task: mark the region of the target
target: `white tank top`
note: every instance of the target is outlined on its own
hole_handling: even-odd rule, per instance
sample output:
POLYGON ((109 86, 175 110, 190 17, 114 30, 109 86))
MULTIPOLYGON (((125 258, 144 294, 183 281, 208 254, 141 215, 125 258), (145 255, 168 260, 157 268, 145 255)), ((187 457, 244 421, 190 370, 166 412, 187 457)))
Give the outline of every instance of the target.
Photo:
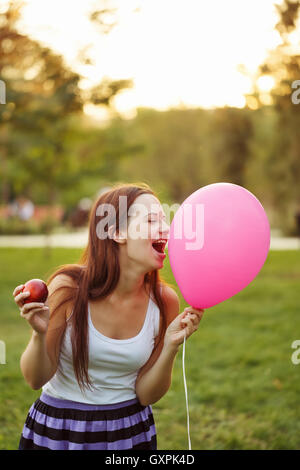
POLYGON ((81 391, 75 376, 72 360, 72 349, 70 335, 71 324, 67 325, 60 352, 58 368, 55 374, 42 388, 43 392, 57 398, 92 404, 107 404, 116 403, 136 398, 135 383, 139 369, 148 361, 153 349, 155 337, 159 334, 159 309, 150 295, 144 324, 137 336, 127 339, 121 340, 109 338, 100 333, 94 326, 91 319, 89 303, 88 307, 89 362, 88 372, 93 386, 93 390, 85 389, 81 391))

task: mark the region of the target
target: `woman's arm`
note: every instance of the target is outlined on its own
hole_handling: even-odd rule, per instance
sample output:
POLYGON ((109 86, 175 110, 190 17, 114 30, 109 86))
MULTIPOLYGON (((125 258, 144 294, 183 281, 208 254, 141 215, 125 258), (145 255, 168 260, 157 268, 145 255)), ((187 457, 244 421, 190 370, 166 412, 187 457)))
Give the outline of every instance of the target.
POLYGON ((167 392, 171 385, 172 373, 175 358, 180 346, 184 339, 184 335, 187 338, 196 330, 203 315, 203 310, 198 310, 191 307, 186 308, 179 316, 180 302, 177 294, 171 287, 165 286, 164 298, 166 303, 167 325, 167 329, 164 337, 160 342, 157 349, 153 353, 149 360, 141 369, 137 377, 136 384, 136 393, 140 403, 144 406, 155 403, 163 397, 167 392))
POLYGON ((46 346, 46 335, 42 333, 38 333, 33 330, 31 338, 20 360, 20 368, 25 379, 32 389, 37 390, 41 388, 54 374, 56 370, 56 364, 51 361, 47 353, 46 346))
POLYGON ((136 386, 136 393, 141 405, 146 406, 154 403, 161 399, 165 395, 169 389, 171 384, 172 372, 175 358, 179 348, 175 347, 163 346, 160 354, 154 365, 143 375, 137 379, 136 386))
MULTIPOLYGON (((20 361, 20 365, 23 376, 32 389, 37 390, 50 380, 55 373, 57 369, 59 357, 59 347, 50 347, 48 346, 60 344, 62 339, 65 328, 65 303, 56 313, 55 318, 52 318, 51 314, 62 298, 62 289, 55 294, 55 290, 63 284, 66 280, 64 275, 60 274, 53 279, 48 286, 49 295, 45 304, 49 309, 50 318, 47 326, 43 328, 36 328, 37 318, 35 320, 35 324, 31 325, 33 329, 32 335, 28 345, 22 355, 20 361)), ((29 321, 29 317, 30 313, 24 313, 23 317, 29 321)), ((38 312, 32 315, 39 316, 38 312)))

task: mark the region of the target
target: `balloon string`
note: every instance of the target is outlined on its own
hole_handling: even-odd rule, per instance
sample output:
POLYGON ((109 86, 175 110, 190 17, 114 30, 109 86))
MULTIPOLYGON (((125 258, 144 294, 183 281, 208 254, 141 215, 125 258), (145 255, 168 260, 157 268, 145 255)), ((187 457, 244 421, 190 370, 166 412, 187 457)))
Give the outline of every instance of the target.
POLYGON ((185 373, 185 364, 184 366, 185 360, 185 354, 186 336, 186 330, 184 336, 183 351, 182 358, 183 370, 183 374, 185 393, 186 402, 187 418, 187 426, 188 438, 189 450, 191 450, 190 430, 189 425, 189 417, 188 400, 187 389, 185 373))

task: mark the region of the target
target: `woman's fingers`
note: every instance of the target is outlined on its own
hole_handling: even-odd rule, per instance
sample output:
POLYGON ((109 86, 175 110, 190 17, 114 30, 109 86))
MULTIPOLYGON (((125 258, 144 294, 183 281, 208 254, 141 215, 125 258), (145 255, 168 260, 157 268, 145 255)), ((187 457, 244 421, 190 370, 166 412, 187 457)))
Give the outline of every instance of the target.
POLYGON ((195 326, 199 324, 200 320, 200 319, 199 315, 198 315, 194 313, 187 312, 185 318, 190 318, 192 322, 195 326))
POLYGON ((30 310, 29 312, 25 312, 22 310, 20 311, 20 315, 21 317, 26 319, 26 320, 30 321, 33 316, 37 313, 41 313, 47 310, 49 308, 47 307, 38 307, 40 308, 35 308, 30 310))
POLYGON ((44 303, 31 302, 31 303, 24 304, 22 307, 22 312, 26 314, 29 311, 36 308, 41 309, 43 306, 44 308, 44 303))
POLYGON ((13 292, 13 296, 14 296, 18 293, 23 289, 24 285, 20 285, 16 287, 13 292))
POLYGON ((197 328, 199 323, 200 322, 196 320, 198 319, 194 319, 190 317, 187 317, 182 320, 182 322, 188 327, 195 328, 195 327, 197 328))
POLYGON ((194 314, 188 312, 185 317, 185 318, 182 319, 183 327, 186 331, 186 336, 188 337, 193 333, 198 330, 200 319, 198 315, 194 314))
POLYGON ((198 315, 196 314, 189 314, 190 317, 192 321, 195 326, 198 325, 198 324, 200 320, 198 315))
POLYGON ((193 313, 200 314, 200 313, 204 313, 204 309, 198 309, 191 306, 187 307, 183 310, 185 311, 189 311, 193 313))
POLYGON ((20 307, 23 306, 25 298, 26 299, 29 295, 30 297, 30 293, 27 291, 23 292, 22 292, 15 296, 15 301, 20 307))
POLYGON ((199 321, 200 321, 204 313, 204 309, 196 309, 192 307, 188 307, 184 309, 184 312, 188 313, 192 315, 196 315, 199 319, 199 321))

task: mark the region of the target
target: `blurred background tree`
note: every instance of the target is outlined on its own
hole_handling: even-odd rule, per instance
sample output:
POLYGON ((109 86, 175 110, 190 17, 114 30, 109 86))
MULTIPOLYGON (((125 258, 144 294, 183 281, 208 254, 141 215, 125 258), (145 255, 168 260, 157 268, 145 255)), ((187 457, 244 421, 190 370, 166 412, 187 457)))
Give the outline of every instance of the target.
POLYGON ((294 216, 296 211, 300 206, 300 143, 299 139, 300 119, 300 109, 299 104, 293 103, 292 96, 294 91, 293 83, 300 79, 299 18, 300 1, 283 0, 282 4, 276 6, 279 16, 279 20, 276 26, 281 38, 281 43, 273 50, 269 54, 266 60, 260 67, 257 74, 257 79, 268 76, 273 78, 274 84, 269 94, 256 92, 248 97, 248 103, 252 103, 255 98, 258 107, 264 108, 266 99, 273 110, 264 110, 265 120, 264 118, 265 133, 261 127, 258 132, 265 135, 268 152, 264 152, 264 143, 262 138, 253 147, 259 156, 267 173, 267 180, 266 191, 269 195, 269 199, 277 214, 276 223, 284 229, 285 225, 294 235, 294 216))
POLYGON ((88 152, 83 155, 75 146, 86 139, 86 131, 82 127, 83 105, 87 103, 99 104, 109 106, 112 99, 119 91, 132 85, 130 80, 104 81, 87 92, 83 92, 79 87, 80 75, 69 69, 61 57, 32 39, 18 32, 16 25, 22 10, 22 3, 11 1, 8 9, 0 14, 0 76, 5 83, 7 92, 6 106, 0 106, 0 118, 1 200, 6 205, 15 194, 23 194, 29 197, 51 205, 59 200, 61 192, 73 189, 80 182, 88 167, 95 174, 99 168, 111 167, 111 160, 107 161, 103 154, 97 153, 97 168, 93 167, 95 155, 88 152))
MULTIPOLYGON (((0 12, 0 78, 6 83, 6 104, 0 106, 0 202, 5 205, 18 195, 25 195, 38 204, 62 204, 67 211, 75 206, 82 197, 94 198, 101 187, 117 181, 145 181, 157 191, 164 202, 180 204, 190 194, 201 186, 221 181, 232 182, 246 187, 258 197, 266 209, 273 227, 281 228, 285 234, 296 234, 294 213, 300 201, 300 179, 299 106, 292 102, 293 82, 300 79, 300 59, 297 39, 292 35, 299 30, 299 1, 283 1, 281 5, 277 5, 278 15, 277 29, 283 42, 272 51, 259 69, 253 83, 253 92, 246 96, 246 106, 242 108, 227 107, 211 109, 191 108, 184 106, 163 111, 147 108, 138 108, 134 118, 124 119, 114 107, 115 98, 120 91, 133 86, 132 80, 116 80, 104 79, 89 89, 80 88, 81 75, 69 68, 61 56, 19 31, 17 24, 22 11, 22 2, 10 1, 9 8, 0 12), (84 112, 89 103, 111 111, 111 119, 106 122, 94 120, 84 112), (270 92, 262 92, 258 85, 259 78, 271 76, 275 82, 270 92)), ((99 1, 89 18, 101 34, 109 34, 118 23, 117 9, 108 1, 99 1)), ((78 52, 79 60, 86 64, 94 63, 87 46, 78 52)))

